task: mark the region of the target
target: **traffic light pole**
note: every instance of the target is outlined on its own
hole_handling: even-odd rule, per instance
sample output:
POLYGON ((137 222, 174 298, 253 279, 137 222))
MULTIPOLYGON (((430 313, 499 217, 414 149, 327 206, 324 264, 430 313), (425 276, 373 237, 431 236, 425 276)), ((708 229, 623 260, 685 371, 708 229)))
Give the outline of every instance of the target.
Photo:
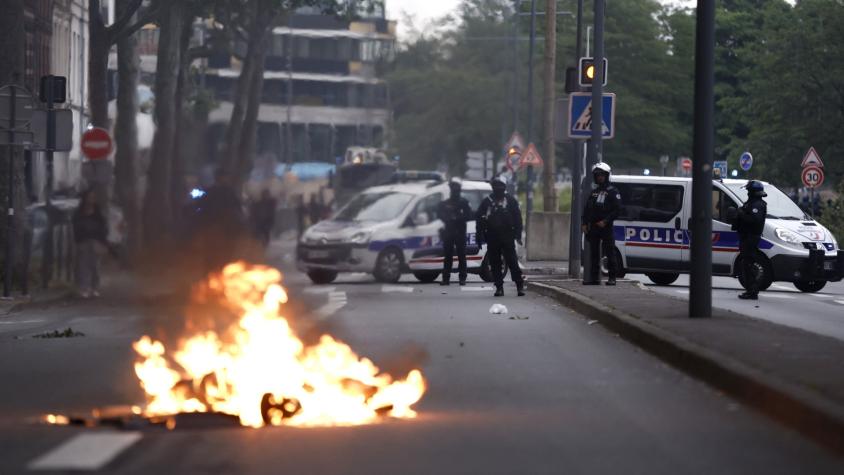
MULTIPOLYGON (((568 273, 571 278, 581 278, 581 259, 582 235, 580 224, 582 213, 582 177, 583 173, 582 166, 583 161, 582 142, 574 139, 572 147, 571 175, 572 173, 570 242, 568 273)), ((582 32, 583 0, 577 0, 577 15, 575 59, 575 65, 579 64, 583 49, 582 32)), ((577 91, 580 87, 575 84, 577 91)))
MULTIPOLYGON (((602 161, 602 149, 603 129, 602 104, 604 71, 602 65, 604 54, 604 22, 605 0, 594 0, 594 27, 593 31, 594 39, 594 52, 593 56, 595 59, 594 78, 592 82, 592 96, 591 121, 592 135, 589 144, 587 170, 596 164, 602 161)), ((587 240, 584 247, 584 281, 598 281, 600 276, 592 274, 591 249, 587 240)), ((588 190, 584 185, 584 192, 588 190)))
POLYGON ((698 0, 696 21, 695 69, 694 150, 692 180, 691 268, 690 283, 689 316, 693 318, 709 318, 712 313, 712 245, 711 241, 712 225, 712 165, 714 150, 714 27, 715 12, 714 2, 710 0, 698 0))

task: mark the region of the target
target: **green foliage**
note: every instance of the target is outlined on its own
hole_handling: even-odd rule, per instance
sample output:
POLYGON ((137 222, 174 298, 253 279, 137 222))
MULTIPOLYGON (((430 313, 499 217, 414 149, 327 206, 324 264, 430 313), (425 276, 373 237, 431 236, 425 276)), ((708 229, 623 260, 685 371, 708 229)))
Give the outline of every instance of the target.
POLYGON ((832 202, 832 206, 824 208, 820 221, 837 239, 840 246, 844 246, 844 180, 840 180, 837 189, 837 199, 832 202))

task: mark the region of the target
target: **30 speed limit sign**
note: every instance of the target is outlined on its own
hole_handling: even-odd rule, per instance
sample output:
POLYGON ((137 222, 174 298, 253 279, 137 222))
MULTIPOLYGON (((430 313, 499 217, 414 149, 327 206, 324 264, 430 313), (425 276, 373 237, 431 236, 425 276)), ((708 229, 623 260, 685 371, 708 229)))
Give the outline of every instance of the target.
POLYGON ((817 188, 823 183, 824 179, 824 174, 822 169, 816 166, 809 166, 804 168, 801 175, 802 181, 805 186, 809 188, 817 188))

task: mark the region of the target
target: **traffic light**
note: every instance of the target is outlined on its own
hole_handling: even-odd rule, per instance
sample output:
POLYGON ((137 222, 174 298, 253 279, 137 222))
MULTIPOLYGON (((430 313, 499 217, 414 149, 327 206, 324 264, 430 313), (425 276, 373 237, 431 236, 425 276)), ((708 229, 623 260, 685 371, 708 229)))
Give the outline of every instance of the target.
MULTIPOLYGON (((594 58, 583 57, 585 58, 580 58, 579 69, 579 82, 580 86, 589 87, 593 85, 593 82, 596 75, 595 64, 594 58)), ((603 57, 602 66, 603 77, 602 86, 606 86, 607 82, 607 59, 603 57)))

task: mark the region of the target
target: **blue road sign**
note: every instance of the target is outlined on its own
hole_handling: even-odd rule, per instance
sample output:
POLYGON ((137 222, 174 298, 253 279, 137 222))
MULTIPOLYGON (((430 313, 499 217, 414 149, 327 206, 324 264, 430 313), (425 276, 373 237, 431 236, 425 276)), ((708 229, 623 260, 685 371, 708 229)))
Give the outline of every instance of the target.
POLYGON ((728 175, 728 162, 725 160, 721 161, 713 161, 713 168, 719 171, 720 175, 718 176, 725 179, 728 175))
MULTIPOLYGON (((569 128, 568 132, 570 138, 591 138, 592 116, 592 94, 588 93, 571 93, 569 103, 569 128)), ((602 106, 603 138, 609 139, 614 137, 615 127, 616 94, 612 93, 605 93, 603 96, 602 106)))
POLYGON ((742 170, 747 171, 751 169, 753 162, 753 158, 750 152, 745 152, 740 156, 739 163, 742 170))

